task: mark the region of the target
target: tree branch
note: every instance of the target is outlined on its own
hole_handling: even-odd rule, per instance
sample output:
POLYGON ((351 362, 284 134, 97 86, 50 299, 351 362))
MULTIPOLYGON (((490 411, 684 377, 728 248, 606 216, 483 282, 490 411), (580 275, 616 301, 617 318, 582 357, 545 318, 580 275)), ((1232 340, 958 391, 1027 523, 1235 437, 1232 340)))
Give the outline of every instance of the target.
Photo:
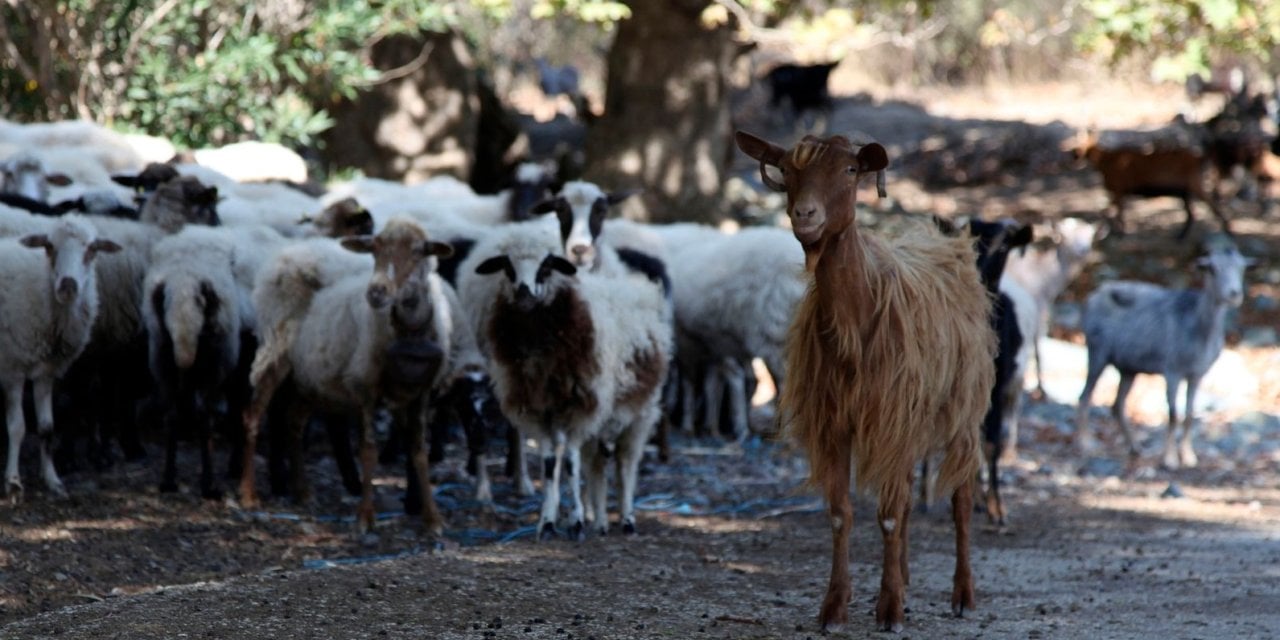
POLYGON ((750 40, 758 42, 765 42, 784 43, 791 42, 794 38, 786 32, 778 29, 763 27, 755 24, 747 10, 736 0, 715 0, 715 3, 723 7, 736 18, 741 29, 746 32, 750 40))

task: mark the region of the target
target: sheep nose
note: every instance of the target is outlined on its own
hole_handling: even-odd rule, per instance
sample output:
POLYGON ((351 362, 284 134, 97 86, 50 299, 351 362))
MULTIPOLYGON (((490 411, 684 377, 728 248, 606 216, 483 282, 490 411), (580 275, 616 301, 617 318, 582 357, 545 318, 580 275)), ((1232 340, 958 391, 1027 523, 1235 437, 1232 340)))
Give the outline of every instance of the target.
POLYGON ((590 247, 586 245, 576 245, 571 248, 571 253, 576 257, 581 257, 588 253, 590 247))
POLYGON ((371 307, 378 309, 385 307, 388 301, 388 292, 386 287, 382 285, 371 285, 366 292, 366 298, 371 307))
POLYGON ((420 300, 419 296, 415 294, 410 294, 401 299, 400 303, 403 308, 407 310, 413 310, 418 307, 420 300))
POLYGON ((78 284, 73 278, 67 277, 62 277, 58 283, 57 292, 60 297, 65 300, 75 296, 78 291, 78 284))
POLYGON ((533 298, 532 291, 527 284, 521 283, 517 288, 515 292, 515 299, 518 301, 526 301, 533 298))

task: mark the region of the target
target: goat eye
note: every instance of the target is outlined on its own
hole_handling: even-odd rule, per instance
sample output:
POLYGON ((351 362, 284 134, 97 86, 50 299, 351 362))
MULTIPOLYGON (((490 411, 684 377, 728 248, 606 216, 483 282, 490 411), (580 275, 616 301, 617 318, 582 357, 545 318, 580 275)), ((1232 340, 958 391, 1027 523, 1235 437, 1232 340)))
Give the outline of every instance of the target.
POLYGON ((847 166, 846 171, 847 174, 852 175, 857 173, 857 169, 856 167, 851 165, 852 166, 847 166))

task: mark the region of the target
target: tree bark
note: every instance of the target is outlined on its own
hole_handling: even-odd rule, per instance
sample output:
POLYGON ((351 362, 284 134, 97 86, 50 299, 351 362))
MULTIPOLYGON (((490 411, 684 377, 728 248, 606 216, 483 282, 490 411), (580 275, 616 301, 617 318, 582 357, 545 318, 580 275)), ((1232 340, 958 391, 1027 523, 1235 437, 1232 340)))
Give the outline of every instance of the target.
POLYGON ((619 24, 617 35, 608 55, 608 75, 604 114, 590 125, 586 146, 586 178, 609 190, 643 187, 643 196, 630 199, 625 215, 661 223, 680 220, 715 221, 725 214, 721 195, 731 137, 727 72, 736 49, 730 26, 705 27, 699 19, 707 0, 633 0, 627 3, 633 15, 619 24))

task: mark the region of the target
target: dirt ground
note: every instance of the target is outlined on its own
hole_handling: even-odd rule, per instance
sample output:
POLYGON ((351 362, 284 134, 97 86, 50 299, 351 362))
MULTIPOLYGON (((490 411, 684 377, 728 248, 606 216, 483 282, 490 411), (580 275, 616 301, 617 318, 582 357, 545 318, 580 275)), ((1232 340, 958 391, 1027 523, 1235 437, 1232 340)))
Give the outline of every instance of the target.
MULTIPOLYGON (((202 500, 189 489, 172 496, 157 493, 159 447, 152 447, 152 461, 65 477, 72 497, 57 501, 33 485, 24 504, 0 506, 0 638, 818 638, 815 620, 828 572, 830 541, 821 502, 804 488, 805 463, 782 444, 754 439, 742 446, 678 435, 670 464, 647 458, 639 489, 640 535, 535 543, 529 533, 537 501, 513 496, 504 478, 496 478, 496 505, 477 504, 450 457, 437 495, 447 514, 449 544, 442 550, 426 548, 413 521, 399 513, 399 466, 383 469, 378 536, 357 539, 332 464, 317 447, 311 471, 318 502, 306 508, 275 500, 256 513, 202 500)), ((1107 446, 1098 457, 1081 459, 1069 448, 1071 405, 1048 400, 1028 403, 1017 461, 1005 472, 1011 524, 997 530, 976 513, 973 553, 980 608, 961 621, 948 614, 953 536, 945 504, 913 518, 906 637, 1069 638, 1280 638, 1280 355, 1276 346, 1240 344, 1246 329, 1280 328, 1280 219, 1235 202, 1237 243, 1264 264, 1250 275, 1249 294, 1231 336, 1236 372, 1254 383, 1254 402, 1207 412, 1196 440, 1201 467, 1171 472, 1157 468, 1161 413, 1135 413, 1144 458, 1126 469, 1115 427, 1099 417, 1097 430, 1107 446)), ((828 123, 831 130, 860 129, 879 137, 901 161, 889 174, 889 200, 868 203, 866 221, 880 227, 900 214, 1007 215, 1038 223, 1073 214, 1097 221, 1106 202, 1095 174, 1051 152, 1047 142, 1088 124, 1137 127, 1164 122, 1177 111, 1179 96, 1114 88, 1048 87, 890 95, 859 94, 847 87, 828 123)), ((1138 277, 1159 282, 1187 282, 1197 243, 1217 228, 1205 210, 1190 241, 1172 238, 1182 212, 1176 201, 1153 200, 1134 208, 1129 234, 1106 238, 1095 261, 1064 298, 1078 303, 1101 278, 1138 277)), ((880 552, 870 499, 857 500, 852 562, 855 594, 848 628, 834 637, 872 637, 880 552)), ((783 142, 796 138, 789 125, 770 125, 747 112, 742 123, 783 142)), ((1162 395, 1161 383, 1137 388, 1134 403, 1162 395)), ((184 479, 194 486, 198 461, 187 453, 184 479)), ((1055 337, 1080 342, 1069 327, 1058 327, 1055 337)), ((1100 389, 1095 402, 1109 402, 1109 391, 1100 389)))

